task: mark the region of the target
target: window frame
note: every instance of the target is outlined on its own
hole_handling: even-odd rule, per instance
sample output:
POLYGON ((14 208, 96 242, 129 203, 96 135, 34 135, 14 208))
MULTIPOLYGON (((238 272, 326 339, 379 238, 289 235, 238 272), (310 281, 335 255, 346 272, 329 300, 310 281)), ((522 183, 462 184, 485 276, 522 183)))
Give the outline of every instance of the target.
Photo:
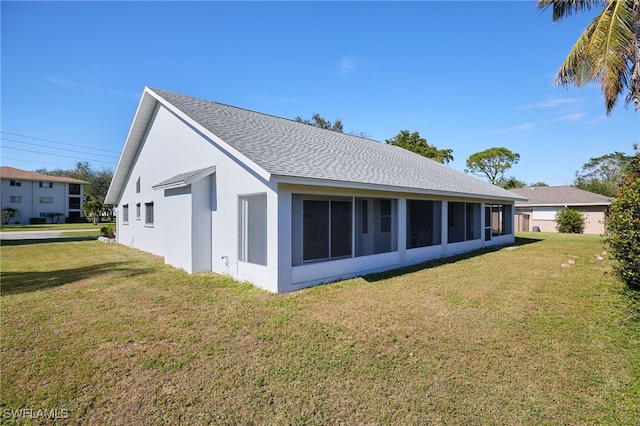
POLYGON ((149 202, 145 202, 145 227, 154 227, 155 219, 154 203, 155 202, 151 201, 149 202))
POLYGON ((238 195, 238 261, 256 265, 267 266, 268 262, 268 217, 268 203, 267 192, 262 193, 244 194, 238 195))
MULTIPOLYGON (((354 250, 353 246, 354 236, 353 226, 354 214, 354 199, 351 197, 321 197, 305 196, 302 200, 302 263, 313 263, 354 257, 354 250), (318 228, 318 222, 313 222, 309 223, 307 212, 310 207, 310 203, 326 203, 327 208, 322 212, 326 212, 326 256, 320 257, 310 257, 310 252, 313 247, 309 245, 310 238, 311 234, 317 234, 318 228), (348 236, 348 240, 334 243, 338 234, 348 236), (342 230, 339 227, 348 228, 348 232, 337 232, 342 230), (348 211, 348 216, 341 217, 339 216, 346 211, 348 211), (348 253, 341 251, 348 246, 348 253), (348 208, 341 210, 341 203, 345 208, 348 204, 348 208)), ((323 244, 324 238, 318 242, 323 244)), ((317 218, 322 220, 322 217, 317 218)))
POLYGON ((125 225, 129 223, 129 205, 128 203, 122 205, 122 224, 126 224, 125 225))

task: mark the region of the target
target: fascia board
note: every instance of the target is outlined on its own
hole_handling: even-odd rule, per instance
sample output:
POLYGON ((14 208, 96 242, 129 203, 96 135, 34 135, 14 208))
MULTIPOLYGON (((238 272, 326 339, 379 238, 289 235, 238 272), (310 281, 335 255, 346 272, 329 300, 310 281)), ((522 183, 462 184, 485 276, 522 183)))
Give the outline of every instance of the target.
POLYGON ((455 198, 465 198, 495 200, 510 201, 520 200, 522 198, 500 197, 484 194, 464 193, 445 191, 437 191, 414 188, 364 183, 330 180, 277 175, 273 175, 274 182, 296 185, 303 185, 367 190, 373 190, 389 192, 408 193, 424 195, 430 195, 455 198))
POLYGON ((515 206, 518 207, 564 207, 571 206, 575 207, 586 206, 607 206, 611 204, 611 202, 602 202, 580 203, 520 203, 516 202, 515 206))
POLYGON ((158 101, 154 93, 145 87, 141 99, 137 108, 122 151, 115 170, 110 187, 105 198, 105 204, 118 204, 121 194, 123 188, 139 149, 150 121, 155 111, 158 101))
POLYGON ((213 174, 216 172, 216 166, 212 166, 182 181, 179 181, 164 185, 158 184, 151 187, 155 190, 164 189, 171 189, 185 187, 189 185, 213 174))

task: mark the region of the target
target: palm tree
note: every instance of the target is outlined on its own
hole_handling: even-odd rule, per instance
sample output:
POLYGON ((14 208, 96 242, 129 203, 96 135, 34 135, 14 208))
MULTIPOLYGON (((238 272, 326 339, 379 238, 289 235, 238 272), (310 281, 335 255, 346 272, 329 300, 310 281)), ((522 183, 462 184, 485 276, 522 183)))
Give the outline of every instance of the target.
POLYGON ((93 224, 97 225, 100 220, 102 213, 104 210, 104 206, 102 202, 98 200, 91 200, 86 202, 82 205, 82 209, 85 216, 91 219, 93 224))
POLYGON ((585 10, 590 10, 596 7, 603 7, 602 12, 591 21, 573 47, 555 77, 555 83, 564 86, 574 84, 579 87, 592 82, 600 82, 604 98, 607 115, 611 113, 621 95, 627 90, 626 105, 633 101, 636 112, 640 107, 640 0, 539 0, 537 5, 538 9, 552 8, 554 22, 585 10))

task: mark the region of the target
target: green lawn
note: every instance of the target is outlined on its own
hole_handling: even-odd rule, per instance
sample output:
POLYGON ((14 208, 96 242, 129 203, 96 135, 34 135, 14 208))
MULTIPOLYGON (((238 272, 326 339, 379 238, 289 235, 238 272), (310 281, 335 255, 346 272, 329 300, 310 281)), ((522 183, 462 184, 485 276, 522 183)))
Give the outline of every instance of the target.
POLYGON ((12 224, 3 226, 0 232, 29 231, 38 231, 61 230, 90 229, 95 228, 99 231, 100 228, 106 226, 115 226, 116 222, 101 222, 97 225, 93 225, 92 223, 76 223, 54 224, 33 224, 35 225, 24 224, 16 225, 12 224))
MULTIPOLYGON (((129 425, 133 424, 324 425, 441 425, 637 425, 640 414, 640 320, 637 300, 611 272, 610 261, 594 258, 604 250, 599 236, 540 234, 519 234, 517 249, 486 251, 404 270, 349 280, 278 296, 215 274, 190 275, 164 265, 162 259, 124 246, 93 241, 32 244, 1 247, 1 422, 23 424, 25 415, 16 421, 13 409, 57 410, 59 424, 129 425)), ((40 418, 25 423, 47 423, 40 418)))

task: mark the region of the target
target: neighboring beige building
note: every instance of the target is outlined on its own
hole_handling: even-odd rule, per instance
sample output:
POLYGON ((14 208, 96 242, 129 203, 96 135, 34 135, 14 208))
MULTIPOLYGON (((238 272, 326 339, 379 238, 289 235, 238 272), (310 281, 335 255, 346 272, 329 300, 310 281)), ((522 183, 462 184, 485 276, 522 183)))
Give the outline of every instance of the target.
POLYGON ((71 178, 45 175, 2 165, 0 169, 1 184, 0 197, 1 208, 12 208, 17 210, 8 221, 12 224, 28 224, 31 218, 39 218, 44 219, 48 222, 52 221, 51 214, 58 214, 57 219, 63 221, 67 218, 78 218, 82 217, 81 207, 84 194, 83 186, 89 182, 71 178))
POLYGON ((604 234, 606 214, 608 207, 611 203, 611 198, 569 186, 545 186, 540 187, 529 187, 513 189, 509 191, 527 198, 527 202, 515 201, 516 220, 516 231, 533 231, 535 226, 542 232, 558 232, 556 228, 555 216, 558 211, 566 207, 582 212, 586 219, 584 234, 604 234))

